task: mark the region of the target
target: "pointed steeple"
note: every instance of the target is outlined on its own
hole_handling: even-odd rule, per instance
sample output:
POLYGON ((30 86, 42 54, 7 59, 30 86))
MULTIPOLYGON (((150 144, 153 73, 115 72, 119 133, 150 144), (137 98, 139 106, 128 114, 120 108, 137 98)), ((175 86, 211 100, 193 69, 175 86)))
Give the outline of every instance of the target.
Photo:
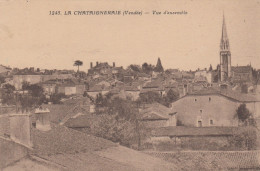
POLYGON ((229 40, 227 34, 226 26, 225 21, 225 17, 223 13, 223 20, 222 29, 222 33, 220 45, 220 50, 223 51, 229 51, 230 49, 229 44, 229 40))

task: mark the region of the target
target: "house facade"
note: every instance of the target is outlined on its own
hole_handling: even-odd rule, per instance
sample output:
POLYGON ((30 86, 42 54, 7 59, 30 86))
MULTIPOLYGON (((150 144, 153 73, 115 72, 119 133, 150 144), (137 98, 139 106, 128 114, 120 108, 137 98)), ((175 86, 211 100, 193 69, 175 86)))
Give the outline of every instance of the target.
POLYGON ((226 93, 220 92, 214 91, 216 92, 201 92, 197 93, 189 94, 172 103, 172 109, 177 112, 177 121, 179 125, 198 127, 223 126, 238 126, 238 120, 235 116, 237 108, 240 104, 245 103, 247 107, 254 116, 259 116, 259 109, 260 103, 256 99, 242 96, 238 97, 234 97, 234 92, 226 93))

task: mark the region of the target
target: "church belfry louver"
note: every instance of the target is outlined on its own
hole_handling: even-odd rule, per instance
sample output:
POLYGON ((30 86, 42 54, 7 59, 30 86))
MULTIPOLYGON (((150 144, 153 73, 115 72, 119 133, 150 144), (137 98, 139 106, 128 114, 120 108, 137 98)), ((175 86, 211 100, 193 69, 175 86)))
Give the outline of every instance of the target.
POLYGON ((226 26, 225 22, 225 18, 223 14, 222 34, 221 36, 220 49, 220 80, 223 81, 227 81, 230 76, 231 78, 231 55, 229 41, 227 34, 226 26))

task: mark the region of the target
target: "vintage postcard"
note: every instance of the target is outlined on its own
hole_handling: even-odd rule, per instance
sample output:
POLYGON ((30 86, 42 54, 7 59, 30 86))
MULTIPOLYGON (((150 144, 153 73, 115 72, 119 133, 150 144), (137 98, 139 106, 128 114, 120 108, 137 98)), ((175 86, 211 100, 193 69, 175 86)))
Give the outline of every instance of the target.
POLYGON ((260 0, 247 1, 241 0, 185 0, 181 1, 157 0, 0 0, 0 165, 0 170, 7 171, 89 171, 120 171, 197 170, 260 170, 260 20, 260 0))

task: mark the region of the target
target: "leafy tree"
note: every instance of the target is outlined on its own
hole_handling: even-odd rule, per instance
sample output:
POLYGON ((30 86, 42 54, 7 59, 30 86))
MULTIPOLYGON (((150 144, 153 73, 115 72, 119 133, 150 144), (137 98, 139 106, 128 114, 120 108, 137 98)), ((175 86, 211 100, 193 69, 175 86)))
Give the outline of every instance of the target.
POLYGON ((3 89, 1 93, 2 93, 2 103, 5 104, 9 105, 13 105, 15 104, 15 100, 14 93, 13 93, 15 89, 15 87, 13 85, 9 84, 5 84, 3 87, 3 89))
POLYGON ((15 89, 15 87, 13 85, 9 84, 5 84, 3 87, 4 91, 5 89, 8 94, 13 93, 13 92, 15 89))
POLYGON ((67 96, 62 93, 54 93, 56 94, 52 94, 50 97, 50 102, 52 102, 54 104, 61 104, 61 102, 62 104, 61 99, 67 96))
POLYGON ((171 88, 167 93, 166 97, 167 99, 166 98, 167 102, 171 103, 175 101, 179 98, 179 93, 175 91, 174 92, 171 88))
POLYGON ((0 76, 0 85, 3 83, 5 83, 5 78, 2 76, 0 76))
POLYGON ((245 125, 247 125, 249 119, 252 115, 252 113, 249 113, 251 112, 247 109, 246 104, 242 103, 244 104, 242 104, 237 108, 235 117, 239 119, 238 120, 244 124, 245 125))
POLYGON ((22 90, 28 90, 28 89, 30 85, 30 83, 26 81, 23 81, 22 84, 22 90))
POLYGON ((238 132, 237 132, 230 138, 229 139, 229 143, 232 150, 255 150, 257 146, 257 137, 256 130, 252 129, 252 127, 248 127, 248 128, 242 131, 238 132))
POLYGON ((132 71, 140 72, 141 71, 141 67, 139 65, 135 65, 131 64, 132 65, 128 66, 128 68, 134 70, 132 71))
POLYGON ((142 66, 142 71, 147 74, 149 74, 153 71, 154 67, 150 64, 149 65, 146 63, 145 62, 142 66))
POLYGON ((145 103, 150 104, 156 102, 161 102, 162 100, 162 99, 159 93, 157 92, 152 91, 148 91, 148 92, 143 93, 139 95, 139 100, 141 103, 145 103))
POLYGON ((145 133, 144 134, 145 130, 144 127, 139 121, 138 109, 138 105, 134 102, 130 100, 127 100, 119 98, 113 98, 115 99, 111 99, 104 104, 106 110, 104 111, 102 115, 96 115, 100 117, 101 118, 93 122, 92 127, 91 129, 94 134, 121 144, 129 147, 134 144, 138 144, 138 147, 140 147, 142 137, 144 137, 145 133))
POLYGON ((83 62, 79 60, 75 60, 77 61, 74 61, 74 66, 77 66, 78 68, 78 73, 79 71, 79 66, 82 66, 83 64, 83 62))

